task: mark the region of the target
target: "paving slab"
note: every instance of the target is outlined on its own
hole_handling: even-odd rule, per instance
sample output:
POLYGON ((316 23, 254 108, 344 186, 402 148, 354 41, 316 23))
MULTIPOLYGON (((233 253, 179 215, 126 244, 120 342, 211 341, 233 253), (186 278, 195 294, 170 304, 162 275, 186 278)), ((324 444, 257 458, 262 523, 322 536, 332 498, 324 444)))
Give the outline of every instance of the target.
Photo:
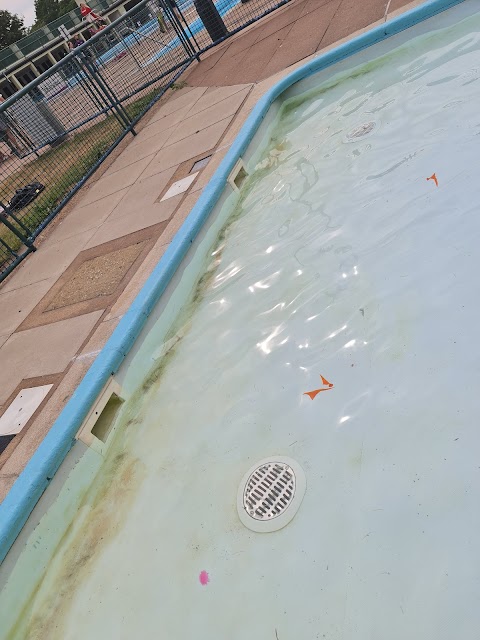
POLYGON ((193 106, 189 103, 180 108, 161 117, 150 120, 143 130, 139 133, 137 137, 142 136, 151 136, 160 134, 180 123, 193 106))
POLYGON ((194 115, 200 113, 200 112, 241 92, 249 91, 253 86, 250 82, 250 84, 244 84, 229 86, 212 87, 204 93, 202 97, 193 104, 186 115, 189 118, 194 115))
POLYGON ((120 217, 116 217, 112 220, 108 219, 97 231, 85 248, 88 249, 134 233, 140 230, 160 224, 164 224, 166 227, 166 222, 172 215, 184 196, 182 194, 166 201, 149 205, 140 210, 129 213, 120 217))
POLYGON ((177 96, 174 94, 173 98, 159 108, 160 109, 153 114, 149 121, 150 124, 172 113, 177 112, 185 106, 193 106, 207 90, 206 86, 202 87, 189 87, 187 91, 177 96))
POLYGON ((322 46, 326 46, 335 42, 377 21, 383 19, 387 2, 384 0, 362 0, 361 11, 359 9, 357 0, 342 0, 342 1, 331 21, 329 26, 321 43, 322 46))
POLYGON ((128 192, 128 187, 115 193, 83 206, 81 204, 74 208, 63 221, 58 224, 42 246, 47 246, 61 241, 89 230, 93 230, 100 226, 111 213, 122 199, 128 192))
POLYGON ((250 87, 248 87, 220 101, 214 103, 210 106, 199 111, 195 108, 197 105, 192 109, 193 115, 188 114, 184 119, 181 125, 177 126, 166 142, 164 146, 168 147, 178 141, 196 135, 200 131, 236 113, 250 91, 250 87))
POLYGON ((14 332, 31 312, 48 291, 55 282, 55 277, 34 283, 18 289, 4 292, 0 288, 0 334, 9 335, 14 332))
POLYGON ((20 383, 24 379, 62 372, 76 353, 102 315, 103 311, 97 311, 92 313, 13 334, 0 349, 0 361, 6 364, 0 370, 0 404, 3 404, 20 383))
POLYGON ((409 10, 424 3, 426 0, 416 0, 412 1, 408 0, 392 0, 388 8, 388 16, 390 17, 398 11, 401 10, 409 10))
MULTIPOLYGON (((139 211, 143 211, 157 201, 165 190, 175 173, 177 166, 176 164, 165 171, 156 174, 147 178, 141 178, 128 189, 125 192, 123 197, 114 208, 107 217, 106 221, 109 223, 114 219, 128 215, 136 215, 139 211)), ((159 208, 157 214, 159 217, 158 222, 165 218, 161 216, 171 215, 171 211, 166 209, 162 215, 159 208)))
POLYGON ((132 163, 127 167, 112 171, 112 166, 89 190, 82 201, 83 206, 120 191, 134 183, 140 176, 153 158, 153 154, 152 156, 140 159, 136 162, 132 163))
POLYGON ((150 132, 145 130, 140 133, 131 141, 129 145, 114 162, 105 175, 112 175, 127 167, 132 167, 138 161, 144 158, 151 157, 163 148, 175 130, 175 126, 155 134, 151 135, 150 132))
MULTIPOLYGON (((259 24, 263 27, 260 29, 256 29, 257 37, 255 44, 258 45, 263 40, 287 28, 291 28, 300 16, 303 10, 304 2, 294 2, 284 10, 275 12, 263 23, 259 24)), ((318 5, 322 5, 322 0, 318 0, 318 5)))
POLYGON ((153 158, 141 177, 148 177, 193 158, 212 149, 217 145, 233 118, 233 115, 206 128, 193 136, 175 143, 166 147, 153 158))
POLYGON ((309 56, 317 51, 335 13, 341 4, 341 0, 332 0, 324 3, 316 9, 310 9, 296 21, 285 37, 274 55, 266 66, 263 73, 264 77, 268 77, 290 65, 309 56))
POLYGON ((43 247, 27 258, 15 272, 7 280, 2 286, 1 291, 2 293, 23 287, 44 280, 53 278, 56 280, 65 270, 83 248, 93 234, 93 230, 89 230, 52 245, 43 247))

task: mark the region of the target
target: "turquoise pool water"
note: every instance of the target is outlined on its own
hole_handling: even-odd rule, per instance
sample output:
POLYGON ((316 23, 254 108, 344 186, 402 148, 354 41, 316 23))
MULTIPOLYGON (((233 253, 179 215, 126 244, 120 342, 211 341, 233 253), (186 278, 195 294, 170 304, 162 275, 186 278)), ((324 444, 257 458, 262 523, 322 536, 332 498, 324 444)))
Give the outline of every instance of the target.
POLYGON ((480 584, 475 559, 480 551, 477 497, 480 486, 476 336, 480 318, 477 290, 480 181, 476 177, 479 139, 480 16, 474 16, 441 30, 428 33, 377 59, 332 77, 315 89, 284 103, 260 158, 255 160, 237 206, 215 243, 190 305, 179 315, 173 347, 149 350, 150 372, 127 401, 106 459, 81 501, 72 523, 8 638, 154 638, 234 640, 327 638, 473 640, 478 636, 480 584), (242 476, 258 459, 279 455, 294 458, 305 470, 308 491, 292 523, 276 533, 257 534, 242 526, 236 511, 236 493, 242 476), (304 393, 324 387, 321 375, 334 386, 312 399, 304 393))

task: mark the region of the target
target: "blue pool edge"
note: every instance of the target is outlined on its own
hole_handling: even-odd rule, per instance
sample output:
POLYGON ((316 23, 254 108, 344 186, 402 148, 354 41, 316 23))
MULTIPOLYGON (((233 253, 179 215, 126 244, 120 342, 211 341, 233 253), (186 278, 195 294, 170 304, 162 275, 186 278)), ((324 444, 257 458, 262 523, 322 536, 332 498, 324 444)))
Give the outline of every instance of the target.
POLYGON ((74 443, 76 434, 87 414, 111 375, 115 373, 138 337, 144 325, 226 187, 228 176, 247 148, 273 102, 292 85, 359 52, 456 5, 461 4, 465 0, 431 0, 348 41, 312 59, 280 80, 258 101, 217 170, 155 268, 84 377, 46 436, 10 489, 0 507, 0 563, 2 563, 38 501, 74 443))

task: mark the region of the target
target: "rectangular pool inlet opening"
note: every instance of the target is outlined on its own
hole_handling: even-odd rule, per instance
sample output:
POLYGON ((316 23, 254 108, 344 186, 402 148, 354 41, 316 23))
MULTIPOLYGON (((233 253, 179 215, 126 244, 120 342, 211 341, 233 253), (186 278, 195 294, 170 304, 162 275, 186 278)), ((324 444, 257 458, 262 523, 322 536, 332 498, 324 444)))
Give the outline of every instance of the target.
POLYGON ((248 172, 242 160, 243 159, 239 159, 236 164, 229 176, 228 182, 234 190, 234 191, 239 192, 247 177, 248 177, 248 172))
POLYGON ((122 397, 120 385, 113 378, 107 384, 77 434, 77 440, 81 441, 88 446, 93 448, 101 453, 111 434, 117 416, 124 401, 122 397))

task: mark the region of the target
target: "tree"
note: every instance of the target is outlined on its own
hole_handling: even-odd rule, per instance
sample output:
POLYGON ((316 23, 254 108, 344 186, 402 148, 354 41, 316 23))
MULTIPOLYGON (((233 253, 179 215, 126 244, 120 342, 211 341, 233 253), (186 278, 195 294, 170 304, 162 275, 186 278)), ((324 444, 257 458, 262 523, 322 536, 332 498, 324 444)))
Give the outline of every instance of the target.
POLYGON ((23 37, 26 32, 23 19, 17 15, 11 13, 7 10, 0 10, 0 48, 4 48, 17 41, 23 37))
POLYGON ((59 13, 59 3, 55 0, 35 0, 34 7, 35 5, 35 12, 36 16, 35 23, 32 28, 32 31, 43 26, 54 20, 58 17, 59 13))
POLYGON ((35 22, 31 30, 33 31, 41 27, 46 25, 67 13, 78 6, 74 0, 35 0, 34 4, 35 8, 35 22))

